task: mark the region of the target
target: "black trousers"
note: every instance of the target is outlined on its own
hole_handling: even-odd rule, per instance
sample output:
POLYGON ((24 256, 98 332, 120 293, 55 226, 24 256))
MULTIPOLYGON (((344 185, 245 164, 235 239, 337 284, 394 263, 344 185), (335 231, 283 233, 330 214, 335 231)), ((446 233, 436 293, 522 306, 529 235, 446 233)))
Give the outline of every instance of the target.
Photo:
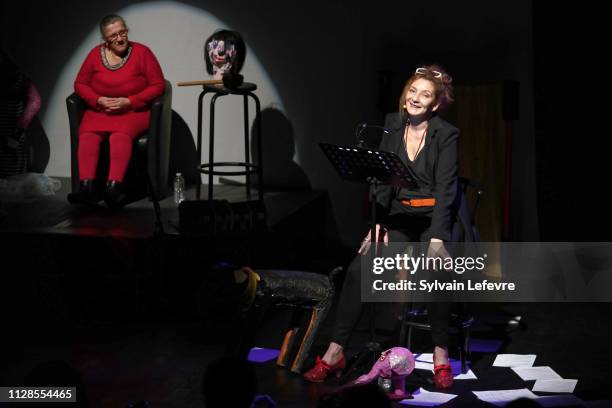
MULTIPOLYGON (((348 267, 341 294, 331 341, 345 347, 353 330, 361 315, 363 307, 361 300, 361 255, 358 254, 348 267)), ((389 230, 389 242, 422 242, 429 239, 429 228, 431 219, 427 217, 400 214, 390 217, 388 222, 389 230)), ((428 302, 427 308, 433 346, 447 347, 449 342, 448 330, 451 316, 452 302, 428 302)))

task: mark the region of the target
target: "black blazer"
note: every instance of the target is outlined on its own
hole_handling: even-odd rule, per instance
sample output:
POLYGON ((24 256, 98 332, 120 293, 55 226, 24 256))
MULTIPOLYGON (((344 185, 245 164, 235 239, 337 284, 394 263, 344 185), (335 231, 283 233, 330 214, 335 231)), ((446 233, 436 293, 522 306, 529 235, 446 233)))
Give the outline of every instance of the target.
MULTIPOLYGON (((433 116, 430 120, 423 148, 420 154, 425 154, 425 174, 416 179, 420 187, 418 191, 406 191, 388 186, 381 186, 377 191, 377 200, 383 215, 393 215, 394 211, 393 200, 397 198, 399 194, 417 197, 432 197, 436 199, 436 203, 433 208, 427 208, 419 210, 421 214, 432 218, 430 230, 432 238, 437 238, 446 241, 451 241, 451 226, 458 203, 459 194, 458 171, 458 148, 459 130, 447 122, 437 116, 433 116)), ((409 166, 406 156, 402 151, 405 147, 403 142, 405 123, 398 112, 386 115, 385 128, 391 132, 383 135, 379 149, 396 153, 401 158, 405 165, 409 166)))

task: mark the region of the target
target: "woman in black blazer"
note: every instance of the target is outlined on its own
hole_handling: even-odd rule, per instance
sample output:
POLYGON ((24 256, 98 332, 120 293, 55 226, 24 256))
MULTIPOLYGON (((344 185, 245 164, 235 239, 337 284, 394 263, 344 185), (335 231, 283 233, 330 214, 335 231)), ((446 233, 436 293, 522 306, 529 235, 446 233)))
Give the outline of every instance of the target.
MULTIPOLYGON (((377 225, 377 240, 386 242, 428 242, 427 256, 449 257, 443 242, 451 240, 451 225, 457 207, 458 193, 458 148, 459 130, 437 116, 438 111, 452 102, 452 78, 439 66, 426 66, 418 68, 406 84, 399 101, 399 112, 387 116, 385 126, 391 133, 384 135, 379 149, 396 153, 404 163, 412 169, 420 189, 416 191, 382 185, 377 192, 378 207, 383 215, 383 223, 377 225)), ((345 366, 344 347, 361 312, 360 287, 361 259, 358 255, 348 268, 339 303, 335 327, 330 345, 322 358, 317 357, 315 366, 303 375, 306 380, 319 383, 332 373, 339 374, 345 366)), ((442 389, 451 388, 453 381, 448 355, 448 328, 450 316, 450 302, 432 302, 427 305, 434 348, 434 380, 437 387, 442 389)), ((369 248, 370 234, 363 240, 359 253, 363 256, 369 248)))

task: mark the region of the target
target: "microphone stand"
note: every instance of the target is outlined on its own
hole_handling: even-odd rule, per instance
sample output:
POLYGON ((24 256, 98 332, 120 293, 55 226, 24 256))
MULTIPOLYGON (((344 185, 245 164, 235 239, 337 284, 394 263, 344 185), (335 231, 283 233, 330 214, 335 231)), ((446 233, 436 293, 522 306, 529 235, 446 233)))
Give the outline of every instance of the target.
MULTIPOLYGON (((385 185, 412 188, 416 188, 416 178, 395 153, 363 147, 365 141, 359 140, 360 147, 341 146, 324 143, 318 144, 321 148, 342 179, 349 181, 354 181, 368 184, 371 209, 370 214, 370 248, 374 245, 373 249, 368 249, 369 253, 361 256, 368 256, 372 263, 380 250, 376 235, 376 217, 377 195, 378 186, 385 185)), ((370 324, 370 340, 358 354, 358 357, 346 372, 340 381, 344 383, 349 378, 361 367, 364 361, 371 363, 368 370, 379 357, 382 350, 375 337, 375 322, 374 305, 371 305, 370 324)), ((364 124, 359 124, 356 130, 356 136, 360 138, 364 130, 369 127, 381 129, 385 132, 390 132, 383 127, 364 124)))
MULTIPOLYGON (((381 344, 376 341, 376 326, 375 322, 376 310, 376 303, 371 303, 367 305, 369 316, 369 340, 359 352, 355 360, 346 371, 340 381, 344 383, 354 376, 356 371, 360 369, 365 361, 369 362, 368 370, 377 360, 382 352, 381 344)), ((379 243, 376 234, 376 214, 377 194, 376 192, 379 181, 375 176, 366 178, 369 185, 369 197, 371 205, 370 216, 370 247, 368 250, 368 264, 373 264, 374 258, 378 256, 379 252, 379 243)))
POLYGON ((362 122, 356 127, 355 134, 357 142, 357 147, 363 148, 367 147, 364 140, 361 136, 363 132, 367 129, 377 129, 381 130, 386 134, 390 133, 390 131, 386 128, 382 126, 376 125, 370 125, 365 122, 362 122))

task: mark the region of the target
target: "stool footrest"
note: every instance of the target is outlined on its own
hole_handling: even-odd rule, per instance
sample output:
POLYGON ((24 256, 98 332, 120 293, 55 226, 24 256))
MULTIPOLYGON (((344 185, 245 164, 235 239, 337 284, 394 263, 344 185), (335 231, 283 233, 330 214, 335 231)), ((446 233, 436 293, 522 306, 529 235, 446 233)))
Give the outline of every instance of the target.
POLYGON ((212 163, 203 163, 197 167, 200 172, 205 174, 222 175, 247 175, 258 174, 259 170, 258 166, 252 163, 240 162, 216 162, 212 163), (209 170, 207 170, 212 167, 244 167, 248 170, 238 171, 209 170))

